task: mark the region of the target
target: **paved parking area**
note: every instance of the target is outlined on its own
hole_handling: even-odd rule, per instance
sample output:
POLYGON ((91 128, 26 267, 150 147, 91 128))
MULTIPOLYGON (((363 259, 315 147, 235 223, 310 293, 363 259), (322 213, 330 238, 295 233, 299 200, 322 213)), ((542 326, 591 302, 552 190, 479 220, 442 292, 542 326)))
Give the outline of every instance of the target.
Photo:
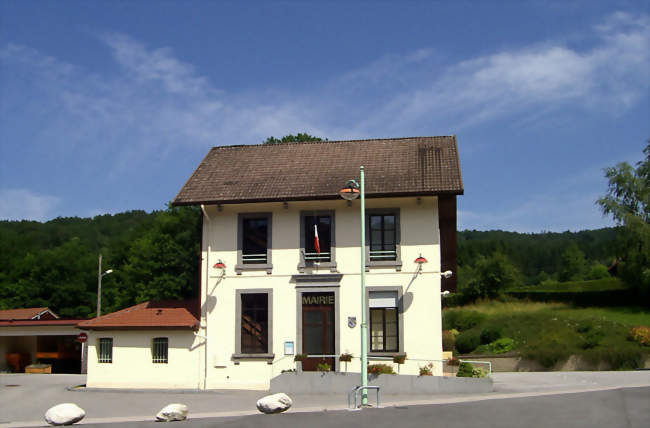
MULTIPOLYGON (((87 416, 82 422, 89 423, 148 421, 166 404, 180 402, 188 404, 191 418, 228 417, 256 414, 255 401, 268 393, 261 391, 230 391, 224 390, 200 392, 150 391, 107 391, 67 390, 72 386, 83 384, 86 380, 84 375, 43 375, 1 374, 0 379, 0 428, 24 426, 44 426, 43 415, 49 407, 64 402, 74 402, 86 410, 87 416)), ((495 392, 487 394, 463 395, 390 395, 390 391, 382 391, 382 406, 401 405, 455 404, 488 400, 535 397, 568 393, 607 391, 611 389, 650 386, 650 371, 628 372, 560 372, 538 373, 494 373, 495 392)), ((338 395, 301 395, 291 397, 295 401, 290 413, 332 411, 341 410, 347 407, 346 397, 338 395)))

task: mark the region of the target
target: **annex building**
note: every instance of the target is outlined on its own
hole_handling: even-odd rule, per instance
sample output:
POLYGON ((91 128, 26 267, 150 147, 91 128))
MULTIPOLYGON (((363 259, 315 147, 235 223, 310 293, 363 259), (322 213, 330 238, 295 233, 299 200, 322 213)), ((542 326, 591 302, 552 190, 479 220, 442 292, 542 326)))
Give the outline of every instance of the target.
POLYGON ((286 370, 327 370, 360 372, 361 257, 364 253, 366 269, 369 362, 392 364, 394 354, 407 354, 407 360, 398 368, 401 374, 418 374, 420 366, 433 362, 434 375, 442 375, 441 290, 456 290, 456 197, 464 192, 456 136, 226 146, 212 148, 176 196, 174 205, 200 205, 203 216, 200 302, 148 302, 78 324, 88 332, 88 387, 221 389, 226 388, 267 389, 271 379, 286 370), (338 194, 350 179, 359 180, 360 166, 365 167, 365 249, 360 248, 361 214, 359 200, 345 201, 338 194), (340 362, 341 354, 352 354, 351 362, 340 362), (305 354, 300 366, 293 360, 297 354, 305 354), (455 275, 443 279, 441 273, 450 269, 455 275))

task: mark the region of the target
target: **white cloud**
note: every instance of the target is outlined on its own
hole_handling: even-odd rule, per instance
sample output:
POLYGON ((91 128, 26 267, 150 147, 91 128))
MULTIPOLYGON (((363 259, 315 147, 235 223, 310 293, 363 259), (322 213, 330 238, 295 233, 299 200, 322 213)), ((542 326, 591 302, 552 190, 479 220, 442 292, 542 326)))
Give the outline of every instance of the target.
POLYGON ((21 220, 25 219, 29 220, 42 221, 52 218, 54 210, 60 202, 60 198, 54 196, 37 194, 27 189, 0 189, 0 219, 7 220, 21 220))
MULTIPOLYGON (((379 126, 383 123, 401 123, 406 127, 424 119, 445 123, 455 123, 458 127, 472 125, 499 116, 529 112, 533 115, 538 108, 559 107, 572 103, 587 109, 615 115, 638 102, 650 90, 650 17, 616 13, 597 26, 592 34, 594 42, 590 48, 578 49, 559 42, 547 42, 468 59, 444 68, 425 62, 424 67, 430 67, 428 74, 420 77, 411 88, 398 94, 376 111, 367 127, 379 126)), ((373 69, 364 68, 357 83, 372 82, 377 79, 393 79, 398 72, 400 80, 408 79, 408 69, 398 68, 395 63, 408 63, 408 56, 392 58, 383 69, 381 60, 373 69), (367 75, 374 72, 374 79, 367 75)))

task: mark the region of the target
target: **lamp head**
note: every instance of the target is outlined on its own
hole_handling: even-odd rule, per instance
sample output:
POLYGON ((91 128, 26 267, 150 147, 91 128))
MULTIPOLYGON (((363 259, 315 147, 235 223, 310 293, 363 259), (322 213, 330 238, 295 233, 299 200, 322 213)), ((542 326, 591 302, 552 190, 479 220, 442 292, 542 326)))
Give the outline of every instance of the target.
POLYGON ((359 197, 360 191, 358 183, 354 180, 349 180, 346 184, 346 186, 339 191, 339 195, 344 199, 350 201, 355 199, 359 197))
POLYGON ((441 273, 442 277, 446 279, 452 277, 453 273, 451 270, 447 270, 447 271, 441 273))

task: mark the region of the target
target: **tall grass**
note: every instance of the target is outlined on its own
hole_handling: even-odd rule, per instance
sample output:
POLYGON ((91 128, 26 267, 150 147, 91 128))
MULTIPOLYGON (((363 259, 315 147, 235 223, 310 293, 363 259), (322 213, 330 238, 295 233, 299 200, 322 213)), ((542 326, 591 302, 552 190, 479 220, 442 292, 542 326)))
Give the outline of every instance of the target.
POLYGON ((561 303, 483 301, 461 307, 445 309, 443 313, 443 329, 459 329, 462 335, 458 338, 461 343, 476 343, 470 339, 489 329, 500 329, 503 335, 514 340, 516 351, 526 358, 532 359, 549 368, 565 360, 571 355, 578 355, 595 363, 603 362, 615 369, 626 369, 638 367, 650 353, 650 348, 641 346, 626 339, 632 326, 650 325, 650 311, 640 308, 577 308, 561 303))

